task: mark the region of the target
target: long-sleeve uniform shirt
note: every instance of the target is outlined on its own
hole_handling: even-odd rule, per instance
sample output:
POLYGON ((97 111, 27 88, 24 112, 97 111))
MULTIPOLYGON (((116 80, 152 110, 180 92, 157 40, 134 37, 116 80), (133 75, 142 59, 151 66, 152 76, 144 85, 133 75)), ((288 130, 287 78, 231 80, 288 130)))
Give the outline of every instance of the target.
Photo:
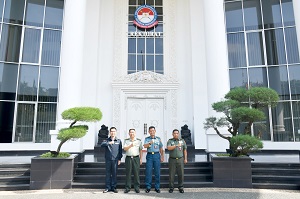
POLYGON ((101 143, 101 147, 105 147, 105 159, 108 160, 121 160, 122 156, 122 144, 121 140, 116 138, 113 140, 109 137, 101 143), (113 145, 108 143, 112 141, 114 141, 113 145))

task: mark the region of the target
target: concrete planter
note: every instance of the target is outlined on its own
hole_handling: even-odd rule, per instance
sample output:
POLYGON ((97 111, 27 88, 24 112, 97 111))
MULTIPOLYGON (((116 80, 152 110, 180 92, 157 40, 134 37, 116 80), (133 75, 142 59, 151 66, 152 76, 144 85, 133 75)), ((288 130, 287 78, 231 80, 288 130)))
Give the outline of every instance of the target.
POLYGON ((71 184, 73 179, 74 172, 74 168, 78 161, 78 155, 72 155, 68 158, 45 158, 35 157, 31 159, 30 180, 30 189, 67 189, 71 188, 71 184))
POLYGON ((235 188, 252 188, 252 177, 251 162, 251 158, 249 157, 219 157, 213 154, 211 154, 211 159, 213 163, 213 181, 214 187, 235 188))

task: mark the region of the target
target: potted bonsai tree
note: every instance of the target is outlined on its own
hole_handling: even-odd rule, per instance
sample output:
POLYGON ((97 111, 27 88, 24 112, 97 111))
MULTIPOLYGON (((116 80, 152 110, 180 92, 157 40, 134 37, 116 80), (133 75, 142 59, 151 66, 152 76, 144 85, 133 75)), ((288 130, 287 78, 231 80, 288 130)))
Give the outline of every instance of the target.
POLYGON ((254 87, 249 89, 237 88, 231 90, 225 95, 225 99, 212 104, 212 108, 217 112, 224 114, 224 117, 219 118, 213 117, 206 118, 204 125, 205 129, 213 128, 220 137, 229 141, 229 157, 217 157, 216 155, 212 155, 214 179, 214 186, 221 187, 252 187, 251 164, 251 158, 247 157, 248 153, 262 149, 263 145, 259 138, 251 136, 251 129, 254 122, 264 120, 265 116, 263 109, 267 107, 275 107, 279 99, 277 92, 272 89, 263 87, 254 87), (220 127, 227 127, 227 130, 232 136, 224 136, 219 130, 220 127), (240 158, 234 158, 236 157, 242 157, 240 158))
POLYGON ((40 157, 32 158, 31 165, 30 185, 30 189, 46 189, 71 188, 71 184, 73 177, 74 158, 69 156, 71 154, 64 152, 60 152, 62 145, 68 141, 76 139, 81 138, 86 135, 87 129, 88 131, 88 126, 83 124, 75 125, 78 122, 93 122, 100 121, 102 117, 102 113, 99 108, 87 107, 76 107, 65 110, 61 115, 64 120, 71 120, 69 127, 60 129, 57 138, 60 142, 56 151, 53 151, 42 154, 40 157))

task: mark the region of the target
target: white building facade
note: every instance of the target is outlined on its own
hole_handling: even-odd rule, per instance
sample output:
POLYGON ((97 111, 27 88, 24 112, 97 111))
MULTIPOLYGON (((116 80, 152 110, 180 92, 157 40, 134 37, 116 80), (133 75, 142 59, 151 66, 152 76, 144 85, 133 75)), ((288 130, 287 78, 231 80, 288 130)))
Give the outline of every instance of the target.
MULTIPOLYGON (((165 145, 172 134, 172 130, 187 124, 192 134, 192 142, 196 149, 206 149, 210 151, 225 151, 229 143, 221 138, 212 130, 205 131, 202 124, 208 116, 220 116, 211 108, 211 104, 220 100, 233 87, 265 86, 275 89, 280 95, 279 105, 274 109, 266 110, 267 120, 260 122, 267 126, 260 136, 264 143, 264 149, 285 150, 298 150, 300 146, 300 63, 299 57, 300 37, 300 12, 293 12, 300 9, 300 2, 296 0, 66 0, 1 0, 2 13, 0 50, 3 56, 0 61, 2 66, 1 92, 6 93, 0 100, 1 106, 0 151, 41 150, 53 150, 57 145, 53 134, 52 143, 49 133, 66 125, 59 115, 66 109, 77 106, 88 106, 99 107, 104 115, 99 123, 89 125, 89 130, 85 138, 67 143, 62 147, 62 151, 77 152, 93 149, 98 140, 98 131, 103 123, 108 127, 115 126, 118 130, 118 137, 123 140, 127 137, 129 128, 136 128, 138 137, 142 139, 146 138, 149 126, 155 126, 165 145), (157 25, 148 29, 139 28, 133 23, 135 13, 139 6, 147 4, 154 8, 157 13, 157 25), (12 39, 12 30, 19 33, 17 39, 12 39), (18 43, 18 50, 12 51, 13 43, 18 43), (279 134, 276 129, 279 126, 283 129, 279 134), (5 72, 12 64, 15 68, 5 72), (16 6, 21 13, 17 17, 16 6), (38 17, 36 13, 40 13, 40 22, 38 17), (14 74, 8 79, 8 74, 14 74), (6 28, 9 33, 5 35, 6 28)), ((253 135, 258 136, 254 126, 253 135)), ((226 135, 227 129, 221 129, 226 135)))

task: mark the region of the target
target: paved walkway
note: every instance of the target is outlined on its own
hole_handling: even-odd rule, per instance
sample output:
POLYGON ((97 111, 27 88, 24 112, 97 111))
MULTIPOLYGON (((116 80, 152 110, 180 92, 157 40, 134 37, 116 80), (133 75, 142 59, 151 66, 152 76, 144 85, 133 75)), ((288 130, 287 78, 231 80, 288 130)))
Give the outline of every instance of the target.
POLYGON ((186 198, 193 199, 300 199, 300 191, 283 190, 257 189, 235 189, 213 188, 189 188, 191 189, 186 188, 184 194, 174 191, 171 195, 167 189, 162 189, 162 193, 158 194, 153 191, 147 194, 143 192, 136 194, 135 192, 131 192, 127 194, 123 194, 123 190, 119 190, 119 193, 102 193, 103 190, 99 190, 95 189, 91 190, 80 189, 62 190, 38 190, 16 191, 0 191, 0 198, 3 199, 53 199, 80 199, 84 198, 89 199, 116 199, 121 198, 128 199, 126 198, 138 199, 142 198, 145 199, 149 199, 156 198, 161 199, 178 198, 182 199, 186 198))

